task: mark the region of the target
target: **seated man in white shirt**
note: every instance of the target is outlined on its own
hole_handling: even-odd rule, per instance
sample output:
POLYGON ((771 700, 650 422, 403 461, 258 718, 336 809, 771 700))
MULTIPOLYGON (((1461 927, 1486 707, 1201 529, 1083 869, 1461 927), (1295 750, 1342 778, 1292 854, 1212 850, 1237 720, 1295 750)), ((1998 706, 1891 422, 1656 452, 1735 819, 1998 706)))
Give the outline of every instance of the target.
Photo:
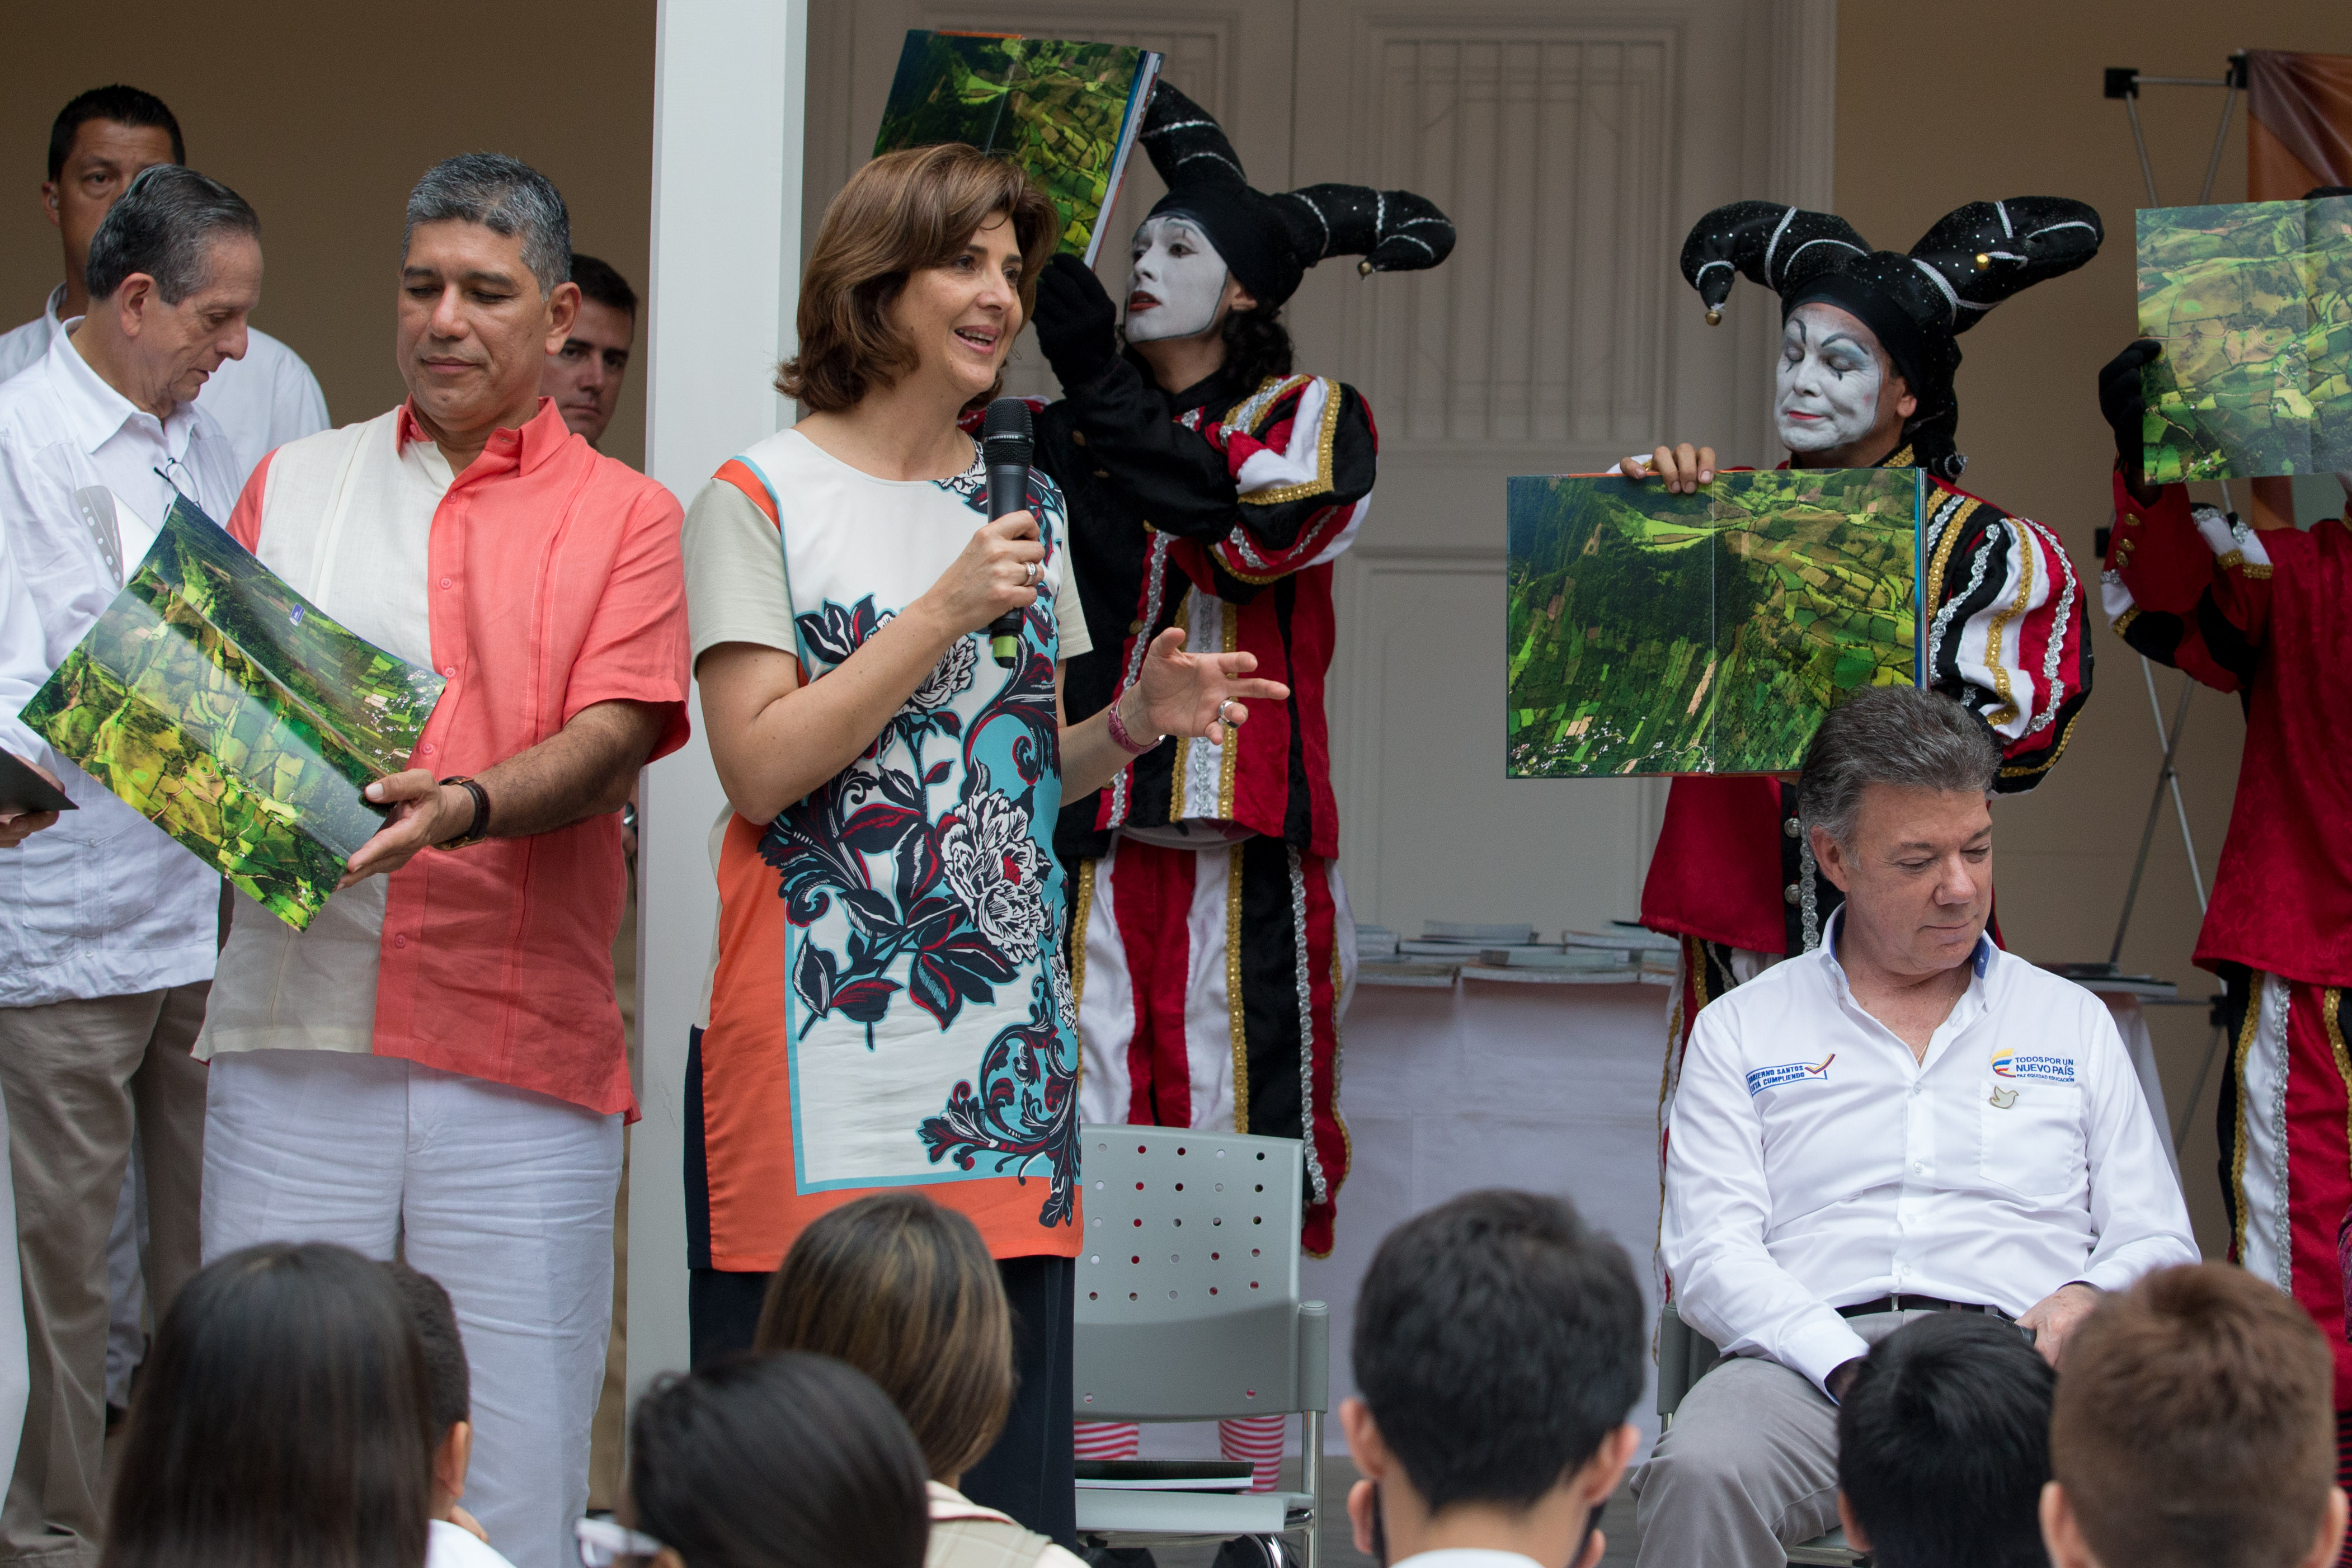
MULTIPOLYGON (((87 312, 89 298, 84 280, 91 237, 114 201, 141 170, 155 164, 187 162, 182 130, 168 106, 137 88, 111 85, 82 92, 67 104, 53 122, 47 152, 47 181, 41 186, 44 215, 59 233, 65 275, 40 315, 0 337, 0 382, 38 362, 63 324, 87 312)), ((236 455, 236 480, 241 483, 268 452, 289 441, 328 428, 328 411, 320 384, 305 362, 286 343, 250 328, 244 358, 225 363, 202 389, 198 400, 226 431, 236 455)))
POLYGON ((1807 756, 1799 808, 1819 864, 1847 898, 1815 951, 1776 966, 1708 1006, 1697 1019, 1670 1122, 1661 1252, 1683 1318, 1728 1354, 1688 1395, 1637 1477, 1643 1564, 1780 1568, 1787 1547, 1836 1525, 1836 1399, 1871 1346, 1920 1311, 1969 1310, 2013 1320, 2057 1365, 2068 1333, 2105 1291, 2198 1255, 2180 1190, 2112 1019, 2099 998, 1998 948, 1984 933, 1992 902, 1990 792, 2000 757, 1982 719, 1931 691, 1890 686, 1865 690, 1827 716, 1807 756))
POLYGON ((0 1087, 5 1089, 29 1342, 31 1406, 0 1521, 0 1563, 32 1557, 95 1561, 98 1551, 109 1305, 108 1245, 135 1129, 149 1184, 146 1275, 158 1321, 199 1261, 199 1200, 207 1074, 191 1056, 215 965, 220 884, 216 874, 17 722, 19 710, 100 617, 146 552, 176 491, 221 519, 237 498, 237 463, 225 431, 194 400, 210 374, 246 350, 246 317, 258 300, 264 270, 256 214, 233 191, 184 167, 162 163, 133 177, 90 241, 89 311, 50 340, 38 364, 0 387, 0 746, 50 770, 79 809, 0 857, 0 1087))
POLYGON ((1644 1384, 1643 1299, 1622 1248, 1589 1229, 1564 1200, 1531 1193, 1491 1189, 1466 1194, 1399 1225, 1381 1244, 1360 1286, 1353 1331, 1352 1366, 1360 1395, 1344 1400, 1339 1414, 1349 1452, 1361 1476, 1347 1500, 1356 1547, 1383 1568, 1595 1568, 1606 1547, 1598 1521, 1640 1439, 1626 1416, 1644 1384))

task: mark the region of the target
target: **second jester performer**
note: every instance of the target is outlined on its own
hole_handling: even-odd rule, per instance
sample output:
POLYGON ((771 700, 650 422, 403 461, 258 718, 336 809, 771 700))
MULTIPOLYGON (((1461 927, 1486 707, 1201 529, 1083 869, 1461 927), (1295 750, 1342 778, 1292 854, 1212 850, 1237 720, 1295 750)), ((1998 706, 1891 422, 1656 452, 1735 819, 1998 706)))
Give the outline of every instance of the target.
MULTIPOLYGON (((1937 222, 1909 253, 1876 252, 1842 218, 1761 202, 1731 203, 1703 216, 1685 242, 1680 267, 1716 321, 1738 274, 1780 294, 1784 321, 1773 402, 1775 428, 1795 468, 1918 467, 1927 471, 1922 570, 1925 683, 1981 715, 2001 745, 2000 792, 2031 790, 2058 760, 2091 684, 2092 654, 2084 637, 2087 591, 2051 527, 2007 513, 1956 486, 1966 459, 1956 448, 1958 339, 2004 298, 2090 261, 2104 236, 2097 213, 2066 198, 2023 197, 1966 204, 1937 222)), ((1662 1128, 1692 1022, 1705 1003, 1772 963, 1813 949, 1842 894, 1817 869, 1798 823, 1793 779, 1685 776, 1675 780, 1641 904, 1643 925, 1682 938, 1682 979, 1666 1068, 1662 1128)), ((1654 474, 1685 493, 1714 478, 1715 452, 1685 444, 1625 459, 1627 474, 1654 474)))
POLYGON ((1066 701, 1073 718, 1110 706, 1159 632, 1181 627, 1191 649, 1253 653, 1259 674, 1290 685, 1286 704, 1260 704, 1219 743, 1181 739, 1145 749, 1105 789, 1065 805, 1055 842, 1073 885, 1073 979, 1079 992, 1083 1119, 1302 1137, 1307 1156, 1306 1249, 1326 1254, 1350 1152, 1337 1108, 1338 1019, 1354 961, 1328 751, 1322 686, 1333 647, 1332 563, 1354 540, 1374 486, 1377 438, 1370 413, 1354 387, 1293 371, 1291 343, 1277 313, 1312 266, 1330 256, 1363 256, 1367 271, 1431 267, 1453 248, 1454 227, 1429 202, 1409 193, 1329 183, 1271 196, 1251 188, 1226 135, 1205 111, 1162 81, 1149 106, 1139 139, 1169 189, 1133 236, 1123 345, 1114 303, 1088 268, 1064 255, 1044 275, 1037 308, 1037 338, 1065 392, 1038 419, 1037 459, 1064 488, 1083 610, 1102 641, 1067 668, 1066 701))

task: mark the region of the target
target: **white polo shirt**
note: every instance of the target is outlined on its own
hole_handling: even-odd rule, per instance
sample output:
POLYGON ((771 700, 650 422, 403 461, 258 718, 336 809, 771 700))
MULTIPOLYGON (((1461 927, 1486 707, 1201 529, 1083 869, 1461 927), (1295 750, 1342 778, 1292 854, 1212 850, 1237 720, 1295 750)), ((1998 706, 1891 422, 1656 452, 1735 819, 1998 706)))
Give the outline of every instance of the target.
MULTIPOLYGON (((329 427, 328 409, 320 384, 305 362, 285 343, 256 329, 248 329, 248 347, 243 359, 225 361, 201 389, 196 402, 219 422, 233 445, 239 486, 268 452, 288 442, 329 427)), ((66 292, 62 283, 52 291, 42 316, 0 336, 0 382, 14 376, 38 361, 61 327, 57 312, 66 292)))
POLYGON ((132 994, 210 977, 216 950, 218 878, 213 871, 16 720, 18 712, 115 599, 121 585, 71 501, 75 490, 100 486, 113 493, 123 574, 134 574, 174 493, 162 468, 216 522, 226 522, 239 490, 238 461, 222 427, 196 403, 181 404, 163 421, 136 407, 93 371, 62 331, 34 367, 0 386, 0 744, 50 768, 79 808, 0 857, 0 1007, 132 994))
POLYGON ((1980 939, 1967 988, 1921 1059, 1854 1001, 1835 956, 1843 909, 1816 950, 1771 967, 1708 1005, 1696 1020, 1670 1121, 1661 1251, 1682 1316, 1727 1352, 1769 1357, 1816 1383, 1868 1345, 1834 1310, 1900 1291, 2021 1312, 2070 1281, 2118 1290, 2155 1268, 2199 1260, 2182 1194, 2110 1014, 2097 997, 1980 939))

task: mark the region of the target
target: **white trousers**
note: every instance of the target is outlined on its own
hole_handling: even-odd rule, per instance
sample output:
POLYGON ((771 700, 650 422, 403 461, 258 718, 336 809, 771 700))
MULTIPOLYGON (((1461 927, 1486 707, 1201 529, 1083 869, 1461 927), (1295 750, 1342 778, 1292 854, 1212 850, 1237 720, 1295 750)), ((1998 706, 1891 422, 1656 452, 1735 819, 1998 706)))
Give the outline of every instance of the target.
POLYGON ((457 1311, 470 1370, 474 1446, 466 1504, 516 1568, 556 1568, 577 1560, 571 1525, 586 1511, 591 1427, 604 1381, 614 1277, 612 1223, 622 1158, 621 1117, 595 1113, 538 1093, 394 1059, 327 1051, 273 1051, 220 1055, 213 1063, 208 1091, 203 1199, 205 1261, 260 1242, 329 1240, 383 1260, 395 1254, 446 1286, 457 1311))

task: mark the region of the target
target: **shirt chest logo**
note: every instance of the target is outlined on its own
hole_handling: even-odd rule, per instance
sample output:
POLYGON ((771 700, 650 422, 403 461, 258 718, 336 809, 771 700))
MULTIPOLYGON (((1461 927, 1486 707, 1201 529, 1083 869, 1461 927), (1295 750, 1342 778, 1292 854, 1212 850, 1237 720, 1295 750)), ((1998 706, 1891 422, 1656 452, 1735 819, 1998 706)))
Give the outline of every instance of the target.
POLYGON ((1746 1073, 1746 1083, 1752 1097, 1767 1090, 1789 1084, 1808 1082, 1826 1082, 1835 1052, 1818 1063, 1792 1062, 1759 1068, 1746 1073))
POLYGON ((2076 1060, 2070 1055, 2021 1053, 2013 1048, 2004 1048, 1995 1052, 1991 1060, 1991 1070, 1997 1078, 2068 1085, 2076 1083, 2076 1060))

